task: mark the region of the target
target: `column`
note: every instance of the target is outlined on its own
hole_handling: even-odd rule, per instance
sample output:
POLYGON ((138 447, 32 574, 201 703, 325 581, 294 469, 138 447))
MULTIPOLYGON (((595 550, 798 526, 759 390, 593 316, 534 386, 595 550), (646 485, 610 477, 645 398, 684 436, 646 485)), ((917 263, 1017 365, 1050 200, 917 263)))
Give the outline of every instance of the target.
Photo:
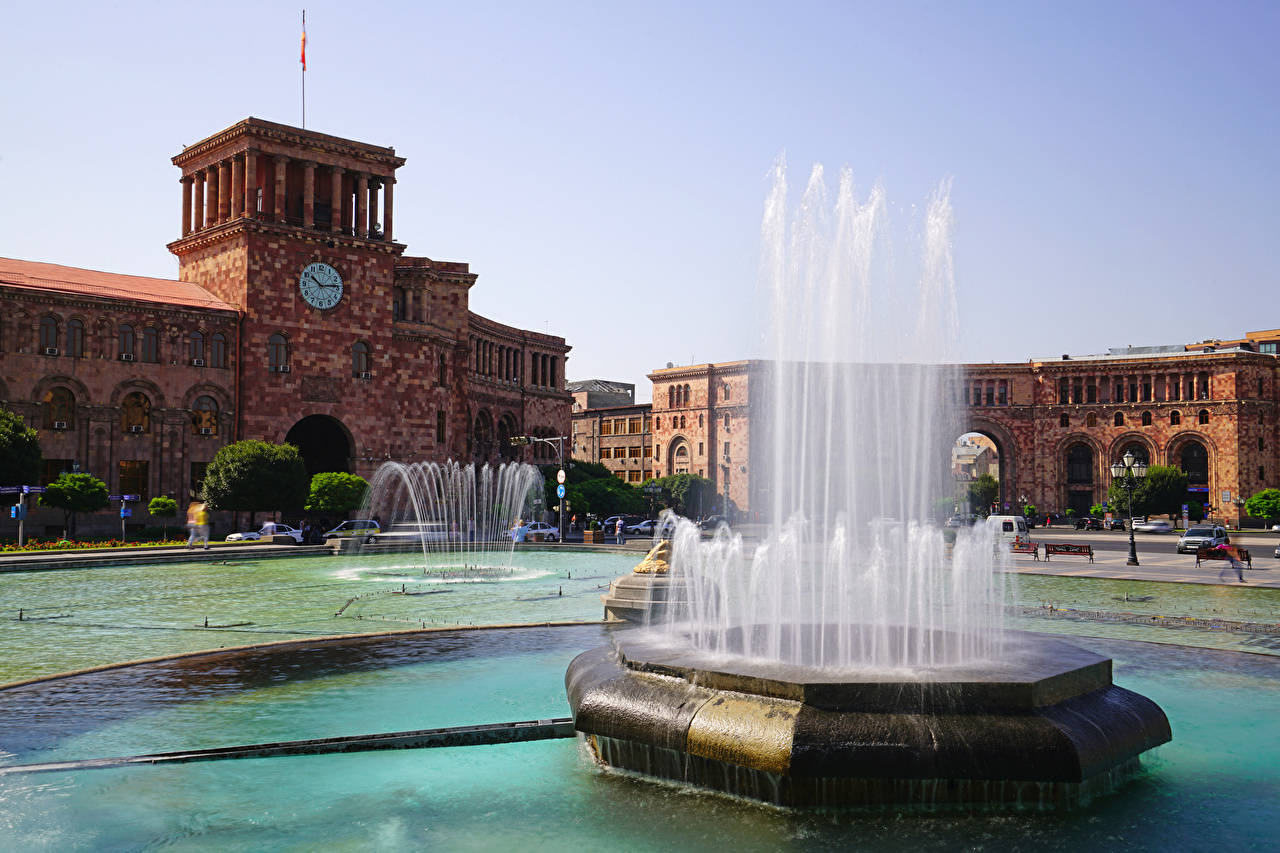
POLYGON ((247 217, 251 219, 259 219, 258 202, 258 182, 257 171, 258 153, 251 149, 245 152, 245 182, 244 203, 247 217))
POLYGON ((234 156, 231 162, 231 203, 230 216, 232 220, 237 220, 243 216, 245 205, 244 154, 234 156))
POLYGON ((304 163, 303 211, 303 227, 310 229, 314 227, 314 211, 315 189, 314 183, 315 171, 315 163, 309 161, 304 163))
POLYGON ((218 219, 220 223, 228 221, 230 217, 230 201, 232 188, 230 178, 230 161, 225 159, 219 163, 218 219))
POLYGON ((374 236, 381 224, 377 220, 379 207, 378 198, 378 192, 380 185, 380 180, 377 176, 373 176, 370 181, 368 192, 369 192, 368 208, 369 214, 369 231, 371 236, 374 236))
POLYGON ((275 221, 283 224, 285 215, 286 169, 288 161, 287 156, 278 155, 274 157, 275 167, 274 210, 275 221))
POLYGON ((182 187, 182 213, 181 236, 186 236, 191 233, 192 211, 192 202, 193 178, 188 175, 184 175, 180 180, 182 187))
POLYGON ((355 233, 358 238, 368 238, 368 219, 367 212, 368 190, 368 176, 364 173, 357 173, 355 200, 356 204, 355 217, 355 233))
POLYGON ((344 205, 342 194, 343 170, 336 166, 331 168, 331 231, 338 232, 342 230, 342 212, 344 205))
POLYGON ((383 215, 383 231, 386 242, 391 242, 393 239, 392 229, 393 217, 393 189, 395 180, 392 176, 385 179, 385 185, 383 201, 384 212, 383 215))
POLYGON ((411 322, 415 320, 415 289, 407 287, 404 290, 404 315, 402 319, 411 322))
POLYGON ((193 177, 194 187, 194 193, 192 210, 193 220, 193 230, 201 230, 204 226, 204 211, 205 177, 203 170, 195 173, 193 177))
POLYGON ((214 226, 217 222, 217 215, 218 193, 217 189, 218 179, 217 166, 211 166, 206 169, 206 189, 204 222, 206 226, 214 226))

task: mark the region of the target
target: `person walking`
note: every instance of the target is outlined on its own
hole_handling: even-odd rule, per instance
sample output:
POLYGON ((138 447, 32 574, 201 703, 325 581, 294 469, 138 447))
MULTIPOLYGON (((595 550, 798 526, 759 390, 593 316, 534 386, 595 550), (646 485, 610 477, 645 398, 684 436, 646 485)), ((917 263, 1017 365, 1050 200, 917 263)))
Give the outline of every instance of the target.
POLYGON ((624 524, 623 519, 619 518, 616 522, 615 529, 617 544, 621 545, 625 543, 624 534, 624 524))
POLYGON ((197 519, 200 503, 194 501, 189 504, 187 514, 186 525, 189 531, 189 535, 187 545, 188 550, 193 549, 197 535, 197 519))
POLYGON ((206 502, 193 504, 194 512, 189 507, 189 517, 192 521, 192 531, 188 541, 188 549, 194 548, 197 539, 203 540, 203 550, 209 550, 209 514, 206 502))
POLYGON ((1234 569, 1238 582, 1245 583, 1243 572, 1244 567, 1240 559, 1236 547, 1228 544, 1217 545, 1215 549, 1223 551, 1229 564, 1220 571, 1219 580, 1228 583, 1230 579, 1229 572, 1234 569))

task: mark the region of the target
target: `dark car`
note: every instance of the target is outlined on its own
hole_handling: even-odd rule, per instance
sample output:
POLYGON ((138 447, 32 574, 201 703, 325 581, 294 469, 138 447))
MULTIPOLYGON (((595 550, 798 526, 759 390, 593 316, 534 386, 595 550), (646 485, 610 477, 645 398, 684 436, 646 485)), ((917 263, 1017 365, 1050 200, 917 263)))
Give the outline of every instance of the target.
POLYGON ((1126 522, 1121 519, 1114 519, 1109 522, 1109 530, 1120 530, 1122 531, 1126 529, 1126 522))
POLYGON ((1098 519, 1089 517, 1080 518, 1075 521, 1075 529, 1080 530, 1095 530, 1100 531, 1104 529, 1102 521, 1098 519))

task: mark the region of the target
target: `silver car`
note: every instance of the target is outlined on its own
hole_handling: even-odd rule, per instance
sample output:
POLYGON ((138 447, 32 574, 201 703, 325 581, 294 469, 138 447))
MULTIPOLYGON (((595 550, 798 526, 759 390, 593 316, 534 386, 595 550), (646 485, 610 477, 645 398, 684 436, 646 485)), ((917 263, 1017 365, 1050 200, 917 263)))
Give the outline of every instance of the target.
POLYGON ((1229 543, 1229 537, 1224 528, 1214 525, 1194 525, 1186 530, 1177 543, 1177 553, 1184 553, 1194 552, 1201 547, 1212 548, 1220 545, 1229 543))

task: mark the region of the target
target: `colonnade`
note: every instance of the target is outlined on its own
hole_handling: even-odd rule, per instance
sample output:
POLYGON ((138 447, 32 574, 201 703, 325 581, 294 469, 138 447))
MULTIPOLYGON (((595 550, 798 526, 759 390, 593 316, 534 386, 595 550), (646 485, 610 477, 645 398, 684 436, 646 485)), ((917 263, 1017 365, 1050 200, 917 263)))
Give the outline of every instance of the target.
POLYGON ((394 177, 355 170, 248 149, 183 175, 182 233, 184 237, 201 230, 241 218, 257 219, 370 239, 393 240, 393 199, 394 177), (317 201, 317 171, 328 173, 319 179, 328 181, 328 188, 317 201), (301 177, 288 180, 291 163, 300 168, 301 177), (381 204, 382 220, 377 220, 381 204))
MULTIPOLYGON (((473 371, 476 375, 519 386, 524 384, 526 362, 524 350, 475 337, 472 341, 472 361, 473 371)), ((529 384, 537 387, 558 388, 559 357, 545 353, 528 353, 528 366, 529 384)))
POLYGON ((1142 373, 1101 376, 1061 377, 1058 382, 1057 402, 1061 404, 1100 403, 1175 402, 1211 399, 1210 374, 1204 371, 1196 373, 1142 373))

